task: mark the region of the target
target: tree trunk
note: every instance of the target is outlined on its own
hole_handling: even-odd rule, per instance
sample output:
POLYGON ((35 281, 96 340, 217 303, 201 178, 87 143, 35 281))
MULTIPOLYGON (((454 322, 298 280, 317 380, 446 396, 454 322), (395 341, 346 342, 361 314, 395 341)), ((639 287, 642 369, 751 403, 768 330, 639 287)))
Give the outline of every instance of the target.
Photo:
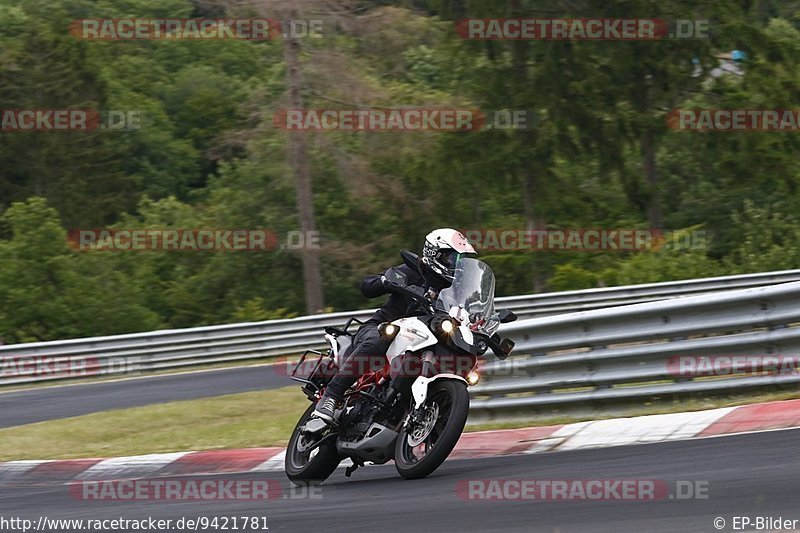
MULTIPOLYGON (((316 226, 313 202, 313 194, 305 135, 305 131, 288 131, 288 161, 295 183, 297 209, 300 227, 305 238, 305 242, 309 242, 311 232, 316 232, 316 226)), ((318 313, 324 309, 324 299, 319 250, 308 248, 301 251, 306 310, 308 314, 318 313)), ((287 69, 287 84, 290 109, 303 109, 303 100, 301 92, 302 82, 299 61, 299 40, 290 38, 284 41, 283 54, 287 69)))
MULTIPOLYGON (((536 209, 536 201, 539 178, 541 171, 538 159, 534 153, 537 142, 537 133, 535 129, 529 130, 519 130, 515 132, 520 148, 525 151, 521 180, 522 189, 523 211, 525 218, 527 231, 546 228, 546 221, 536 209)), ((524 94, 529 85, 528 60, 528 43, 522 40, 511 41, 513 76, 515 87, 514 94, 524 94)), ((544 287, 544 279, 539 264, 537 252, 532 252, 530 259, 531 268, 530 279, 530 286, 534 292, 541 292, 544 287)), ((509 11, 511 17, 521 17, 525 16, 520 0, 509 0, 509 11)), ((526 108, 518 100, 512 103, 512 108, 526 108)))
POLYGON ((661 202, 658 176, 656 166, 656 145, 653 131, 646 128, 641 137, 641 145, 644 171, 649 193, 647 212, 648 221, 651 228, 658 229, 663 229, 663 214, 661 206, 661 202))
MULTIPOLYGON (((651 229, 663 229, 663 215, 662 211, 658 176, 656 166, 656 138, 651 121, 646 120, 640 138, 640 145, 644 175, 648 193, 647 204, 647 219, 651 229)), ((639 112, 641 116, 649 117, 653 111, 651 107, 652 85, 652 76, 648 74, 643 77, 639 112)))

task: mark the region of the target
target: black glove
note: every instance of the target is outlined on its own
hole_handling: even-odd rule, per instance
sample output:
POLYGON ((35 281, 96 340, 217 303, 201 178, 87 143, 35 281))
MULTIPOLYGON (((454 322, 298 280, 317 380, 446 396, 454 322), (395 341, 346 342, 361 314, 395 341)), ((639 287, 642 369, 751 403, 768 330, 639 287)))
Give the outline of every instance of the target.
POLYGON ((398 272, 395 266, 386 270, 384 274, 381 277, 381 281, 384 287, 391 292, 395 289, 398 284, 403 286, 403 282, 398 283, 398 278, 405 281, 405 276, 402 272, 398 272))

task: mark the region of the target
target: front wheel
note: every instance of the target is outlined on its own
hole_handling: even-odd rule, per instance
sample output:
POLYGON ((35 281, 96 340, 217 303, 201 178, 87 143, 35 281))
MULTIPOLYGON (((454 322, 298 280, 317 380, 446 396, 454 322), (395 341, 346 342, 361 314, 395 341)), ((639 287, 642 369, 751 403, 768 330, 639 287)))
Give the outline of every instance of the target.
POLYGON ((396 442, 395 453, 395 463, 397 471, 405 478, 410 479, 425 478, 443 463, 455 446, 462 433, 469 410, 469 397, 466 385, 459 381, 447 379, 434 382, 430 388, 419 420, 409 424, 401 430, 396 442))
POLYGON ((334 472, 341 460, 334 442, 329 441, 311 450, 305 450, 314 440, 320 437, 311 437, 301 434, 300 430, 311 416, 315 407, 313 403, 303 414, 297 424, 288 444, 285 459, 285 469, 287 476, 291 482, 298 486, 317 485, 321 483, 334 472))

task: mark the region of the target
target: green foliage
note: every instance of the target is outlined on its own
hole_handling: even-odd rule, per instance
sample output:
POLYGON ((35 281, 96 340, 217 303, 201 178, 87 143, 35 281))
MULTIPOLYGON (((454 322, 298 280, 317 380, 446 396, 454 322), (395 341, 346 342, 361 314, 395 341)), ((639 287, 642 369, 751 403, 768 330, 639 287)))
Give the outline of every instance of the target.
POLYGON ((586 289, 596 287, 598 280, 598 276, 593 272, 571 264, 564 264, 556 266, 554 274, 550 280, 550 287, 555 291, 586 289))
POLYGON ((3 214, 2 221, 10 230, 11 238, 0 243, 0 319, 0 328, 5 342, 25 342, 156 329, 162 325, 156 314, 144 306, 144 289, 131 284, 128 278, 116 270, 108 257, 98 254, 74 252, 68 248, 65 230, 60 225, 57 212, 46 205, 45 200, 35 198, 23 203, 15 203, 3 214))
POLYGON ((237 322, 250 322, 291 318, 298 315, 283 308, 271 310, 265 308, 264 300, 260 296, 249 300, 238 306, 234 312, 232 318, 237 322))
POLYGON ((780 203, 765 207, 756 207, 752 201, 746 201, 742 211, 735 214, 733 218, 739 237, 739 244, 725 260, 731 270, 742 272, 794 269, 800 267, 800 222, 795 212, 786 212, 784 204, 780 203))
MULTIPOLYGON (((398 249, 420 250, 423 236, 435 226, 469 229, 572 228, 646 228, 653 225, 653 207, 661 210, 664 230, 704 231, 708 237, 701 248, 674 246, 636 253, 498 251, 482 255, 497 273, 499 295, 587 288, 799 267, 800 138, 790 133, 700 133, 669 130, 665 119, 669 110, 688 108, 800 108, 800 34, 795 4, 764 0, 750 4, 728 0, 704 5, 678 0, 661 2, 612 0, 600 6, 587 1, 411 0, 402 2, 371 1, 358 11, 332 13, 326 18, 325 38, 301 41, 304 104, 310 109, 421 106, 492 110, 527 109, 533 129, 460 133, 330 132, 305 134, 313 185, 326 303, 336 310, 378 306, 359 295, 358 279, 400 262, 398 249), (715 20, 710 39, 624 42, 464 41, 452 32, 458 18, 505 16, 517 4, 522 16, 699 18, 715 20), (711 76, 720 55, 735 48, 747 51, 743 76, 711 76)), ((281 247, 268 252, 79 252, 66 245, 66 229, 91 227, 138 228, 268 228, 282 238, 299 227, 294 189, 287 161, 287 134, 273 126, 273 113, 287 106, 282 42, 196 41, 103 42, 77 40, 65 30, 74 18, 218 16, 229 3, 182 0, 0 0, 0 100, 3 108, 91 108, 141 111, 145 127, 127 132, 0 133, 0 335, 8 343, 295 316, 304 308, 300 256, 281 247)))
POLYGON ((615 268, 603 271, 603 279, 606 285, 625 285, 709 277, 722 274, 722 270, 718 264, 701 251, 664 251, 638 254, 631 258, 618 264, 615 268))

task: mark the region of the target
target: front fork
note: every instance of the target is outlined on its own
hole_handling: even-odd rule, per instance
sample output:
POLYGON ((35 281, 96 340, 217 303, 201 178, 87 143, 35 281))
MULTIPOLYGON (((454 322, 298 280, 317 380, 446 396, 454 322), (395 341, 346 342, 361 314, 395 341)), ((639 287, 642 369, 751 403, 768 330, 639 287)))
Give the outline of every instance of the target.
POLYGON ((469 382, 462 376, 451 373, 437 373, 434 352, 426 351, 422 355, 412 355, 412 357, 421 357, 421 374, 417 376, 401 375, 392 377, 390 398, 396 396, 399 392, 410 389, 413 400, 413 406, 404 419, 402 426, 407 427, 410 423, 414 423, 424 411, 423 406, 427 398, 430 385, 440 379, 451 379, 459 381, 469 387, 469 382))

